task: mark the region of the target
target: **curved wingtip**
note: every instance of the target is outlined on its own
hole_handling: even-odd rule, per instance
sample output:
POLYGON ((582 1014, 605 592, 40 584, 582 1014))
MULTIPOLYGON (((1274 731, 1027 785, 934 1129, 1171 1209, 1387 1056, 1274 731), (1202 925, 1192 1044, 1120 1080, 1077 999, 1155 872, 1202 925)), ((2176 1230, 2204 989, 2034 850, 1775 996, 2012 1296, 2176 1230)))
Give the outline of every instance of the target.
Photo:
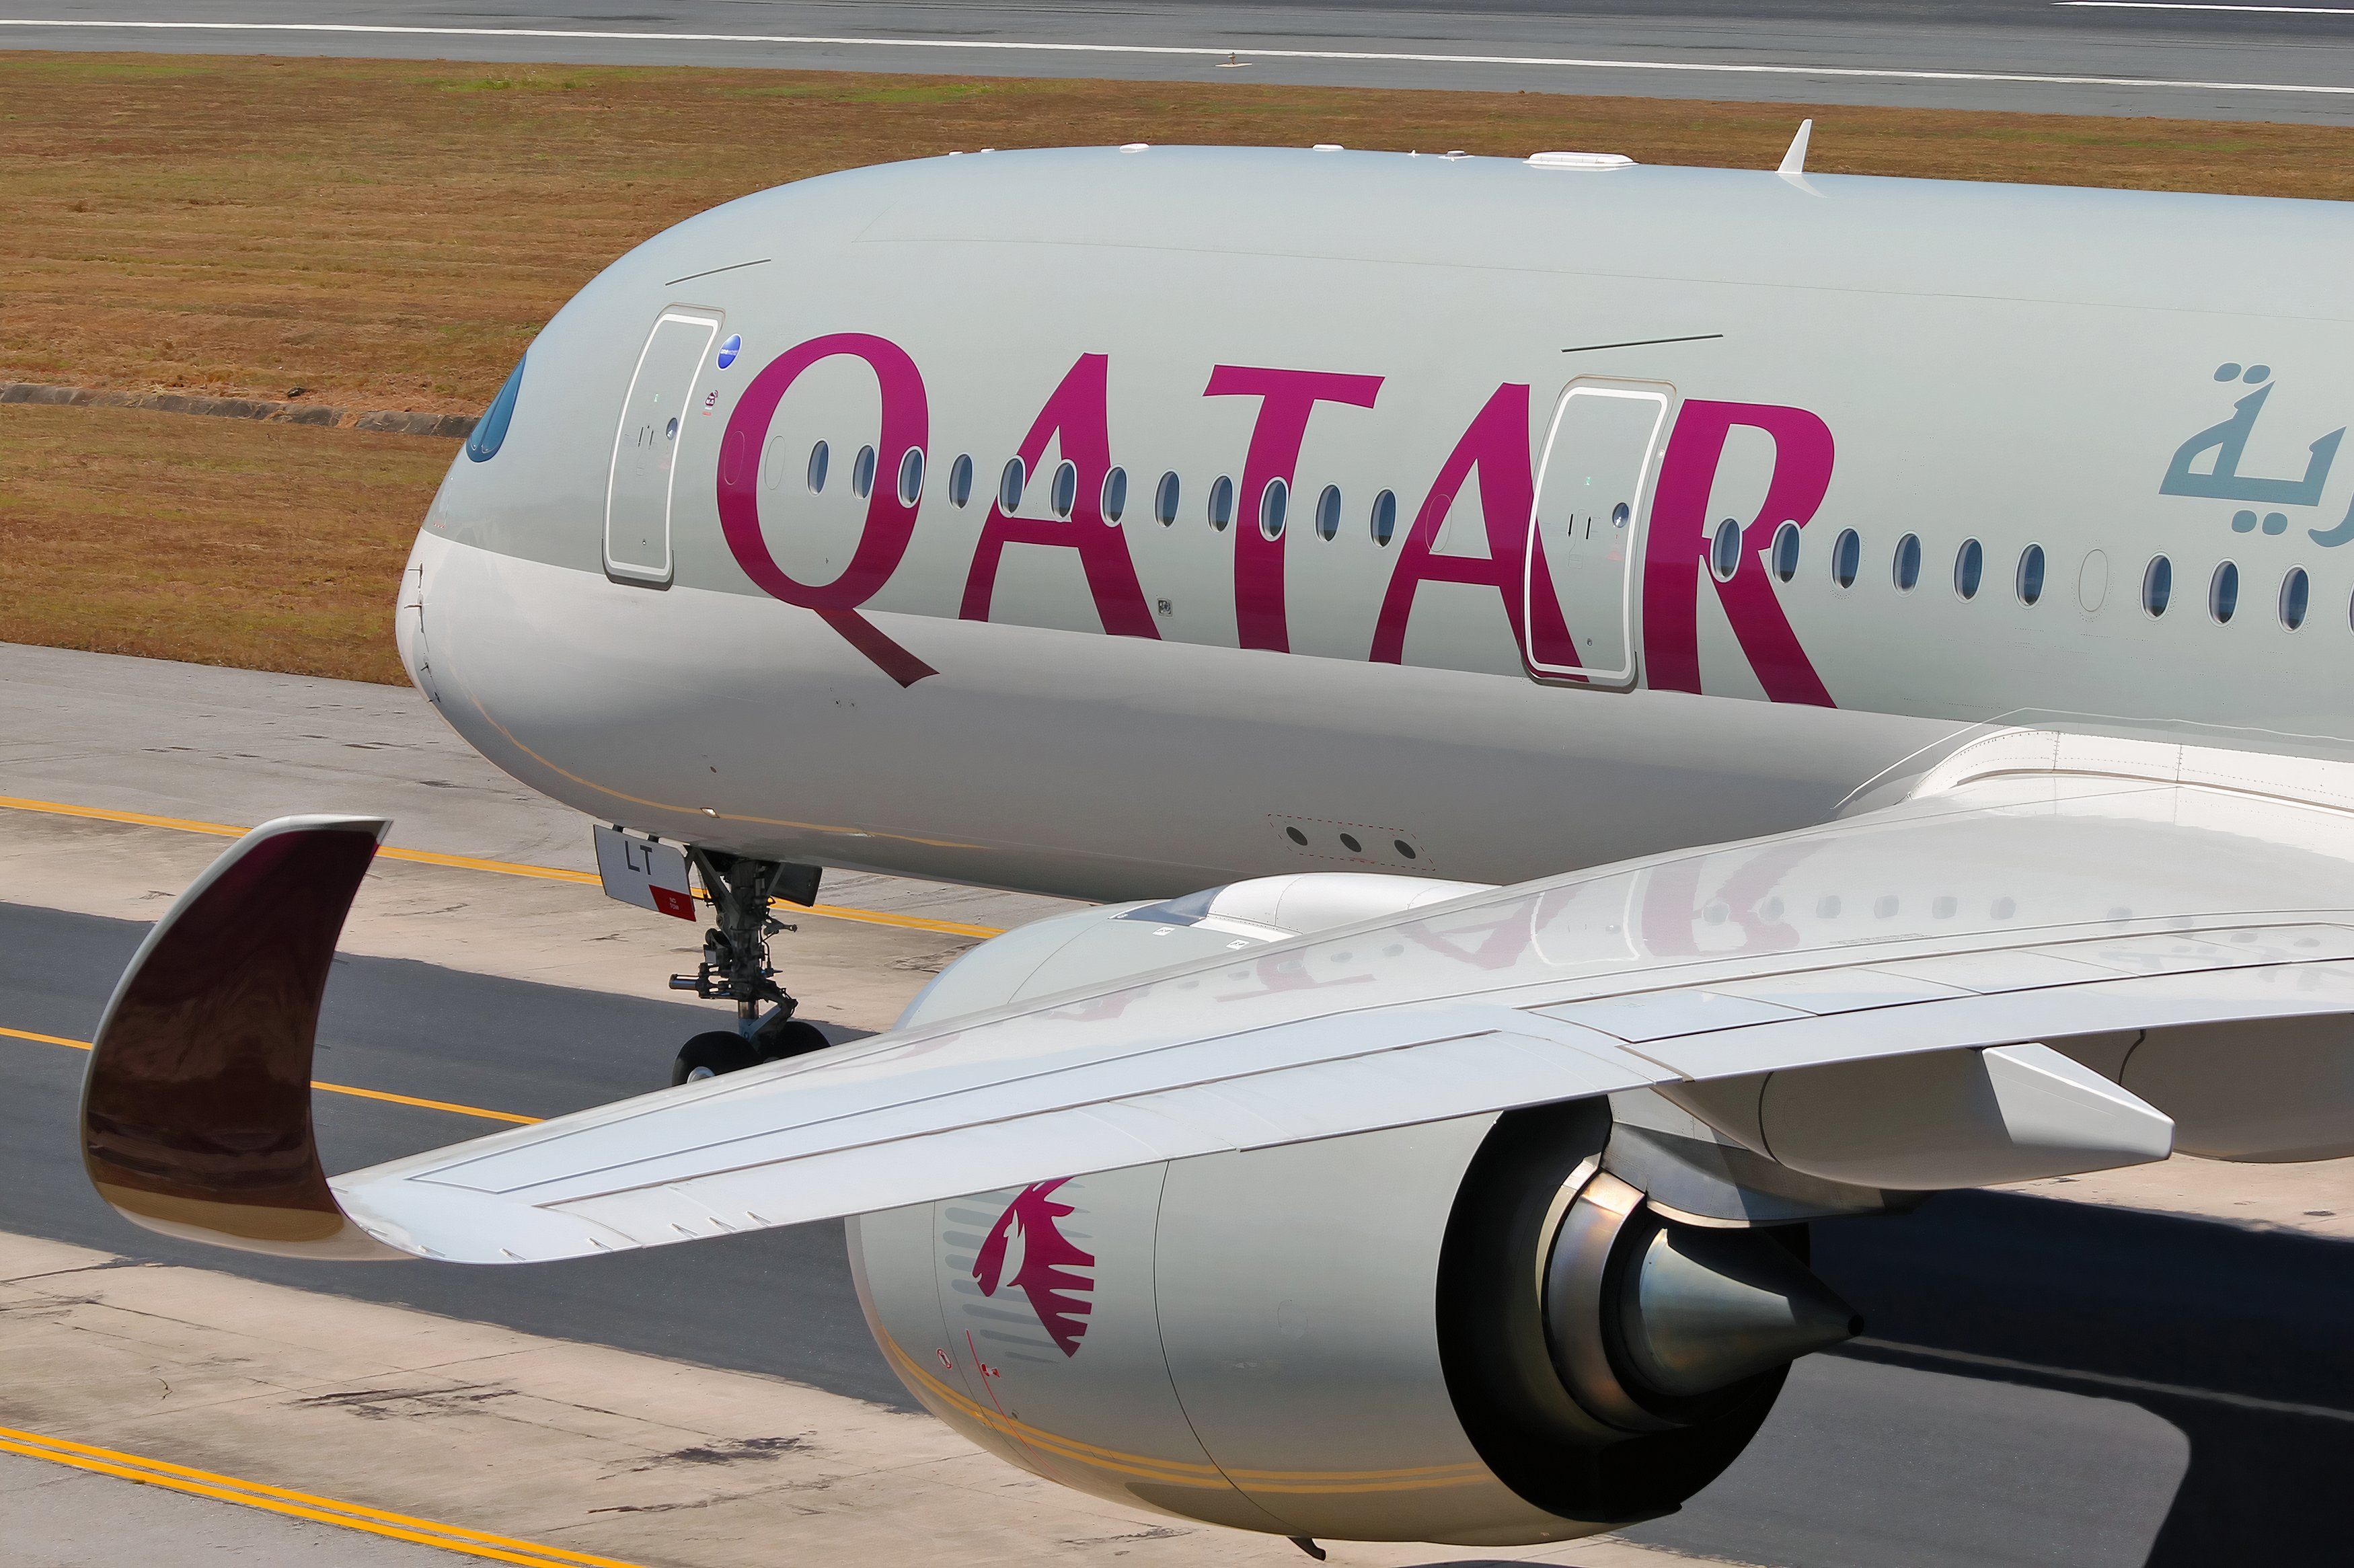
POLYGON ((84 1164, 100 1195, 128 1220, 158 1233, 275 1255, 359 1260, 408 1255, 374 1240, 345 1217, 326 1181, 313 1134, 310 1080, 317 1017, 341 926, 389 822, 372 817, 316 815, 277 819, 239 839, 180 896, 149 934, 118 983, 94 1041, 81 1103, 84 1164))

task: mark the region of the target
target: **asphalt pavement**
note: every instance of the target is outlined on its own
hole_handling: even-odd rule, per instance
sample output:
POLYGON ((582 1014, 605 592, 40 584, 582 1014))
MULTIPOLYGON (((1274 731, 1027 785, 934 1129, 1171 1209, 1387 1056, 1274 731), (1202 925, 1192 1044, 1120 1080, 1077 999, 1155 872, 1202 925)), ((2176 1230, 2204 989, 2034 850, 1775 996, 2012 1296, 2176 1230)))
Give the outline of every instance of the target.
MULTIPOLYGON (((2354 1245, 2000 1194, 1952 1194, 1910 1217, 1818 1226, 1817 1266, 1868 1318, 1871 1340, 1852 1353, 1803 1362, 1774 1418, 1734 1469, 1678 1515, 1629 1532, 1637 1541, 1789 1568, 2107 1568, 2342 1563, 2338 1487, 2354 1454, 2354 1245)), ((490 1270, 404 1265, 327 1266, 223 1255, 137 1232, 100 1205, 82 1180, 71 1137, 81 1053, 0 1038, 0 1229, 726 1368, 767 1372, 905 1409, 907 1401, 864 1332, 837 1224, 806 1226, 577 1263, 490 1270)), ((318 1075, 329 1081, 530 1115, 556 1115, 656 1086, 678 1039, 702 1022, 694 1009, 466 974, 418 962, 340 959, 323 1020, 318 1075)), ((85 1039, 141 930, 135 924, 0 904, 0 1026, 85 1039)), ((348 1168, 492 1130, 490 1124, 446 1113, 323 1095, 317 1113, 330 1166, 348 1168)))
POLYGON ((0 47, 691 65, 1388 86, 2331 122, 2354 121, 2354 7, 2165 4, 2160 0, 1469 0, 1455 5, 1402 0, 575 0, 557 7, 524 0, 0 0, 0 47))

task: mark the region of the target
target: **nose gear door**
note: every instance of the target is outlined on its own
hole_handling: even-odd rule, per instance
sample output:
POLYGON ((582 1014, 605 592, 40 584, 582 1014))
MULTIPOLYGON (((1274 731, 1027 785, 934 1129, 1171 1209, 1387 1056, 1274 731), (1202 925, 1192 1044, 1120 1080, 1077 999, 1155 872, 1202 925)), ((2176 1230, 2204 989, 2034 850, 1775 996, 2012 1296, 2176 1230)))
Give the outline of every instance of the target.
POLYGON ((618 579, 666 586, 673 576, 670 525, 677 450, 721 318, 711 313, 673 307, 662 313, 642 350, 620 415, 610 475, 604 551, 607 574, 618 579))
POLYGON ((1535 677, 1618 689, 1631 686, 1635 677, 1633 595, 1649 489, 1673 390, 1659 384, 1579 379, 1565 387, 1552 419, 1539 474, 1525 563, 1522 634, 1528 671, 1535 677), (1543 598, 1549 594, 1568 630, 1567 646, 1561 640, 1543 598))

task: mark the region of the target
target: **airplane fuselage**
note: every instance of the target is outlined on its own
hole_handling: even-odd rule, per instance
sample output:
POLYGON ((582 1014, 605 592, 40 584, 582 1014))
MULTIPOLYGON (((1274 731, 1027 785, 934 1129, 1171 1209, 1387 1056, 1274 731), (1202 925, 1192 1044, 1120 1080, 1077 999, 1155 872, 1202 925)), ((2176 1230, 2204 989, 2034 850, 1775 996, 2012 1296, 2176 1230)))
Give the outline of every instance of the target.
POLYGON ((410 671, 469 741, 525 782, 606 821, 743 853, 1105 898, 1156 896, 1281 871, 1368 869, 1490 883, 1800 826, 1887 799, 1968 737, 2019 725, 2336 758, 2352 751, 2354 456, 2338 452, 2354 391, 2341 259, 2354 249, 2354 213, 2318 202, 1352 153, 1151 148, 960 155, 820 178, 731 203, 648 241, 582 291, 531 347, 502 435, 457 460, 418 541, 398 622, 410 671))

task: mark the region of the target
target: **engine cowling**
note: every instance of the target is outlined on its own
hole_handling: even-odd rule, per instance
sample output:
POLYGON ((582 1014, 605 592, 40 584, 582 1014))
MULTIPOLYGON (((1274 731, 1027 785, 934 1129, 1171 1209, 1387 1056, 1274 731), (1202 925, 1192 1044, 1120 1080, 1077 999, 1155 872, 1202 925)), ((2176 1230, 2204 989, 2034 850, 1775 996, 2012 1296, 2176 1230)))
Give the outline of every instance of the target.
MULTIPOLYGON (((1770 1410, 1790 1359, 1852 1333, 1851 1314, 1804 1269, 1802 1229, 1702 1228, 1653 1213, 1641 1193, 1601 1167, 1613 1123, 1603 1101, 1587 1101, 1102 1172, 861 1217, 850 1225, 852 1260, 871 1330, 906 1385, 934 1414, 1006 1461, 1076 1489, 1208 1522, 1292 1536, 1503 1545, 1574 1538, 1670 1511, 1732 1462, 1770 1410)), ((1122 908, 1065 916, 976 949, 910 1011, 930 1017, 1063 988, 1039 976, 1097 969, 1114 949, 1178 958, 1161 919, 1122 908)), ((1281 878, 1297 916, 1383 915, 1368 904, 1431 894, 1430 885, 1305 889, 1281 878)), ((1236 939, 1203 922, 1278 915, 1267 887, 1199 895, 1188 944, 1236 939)), ((1228 984, 1278 983, 1239 951, 1228 984)))

